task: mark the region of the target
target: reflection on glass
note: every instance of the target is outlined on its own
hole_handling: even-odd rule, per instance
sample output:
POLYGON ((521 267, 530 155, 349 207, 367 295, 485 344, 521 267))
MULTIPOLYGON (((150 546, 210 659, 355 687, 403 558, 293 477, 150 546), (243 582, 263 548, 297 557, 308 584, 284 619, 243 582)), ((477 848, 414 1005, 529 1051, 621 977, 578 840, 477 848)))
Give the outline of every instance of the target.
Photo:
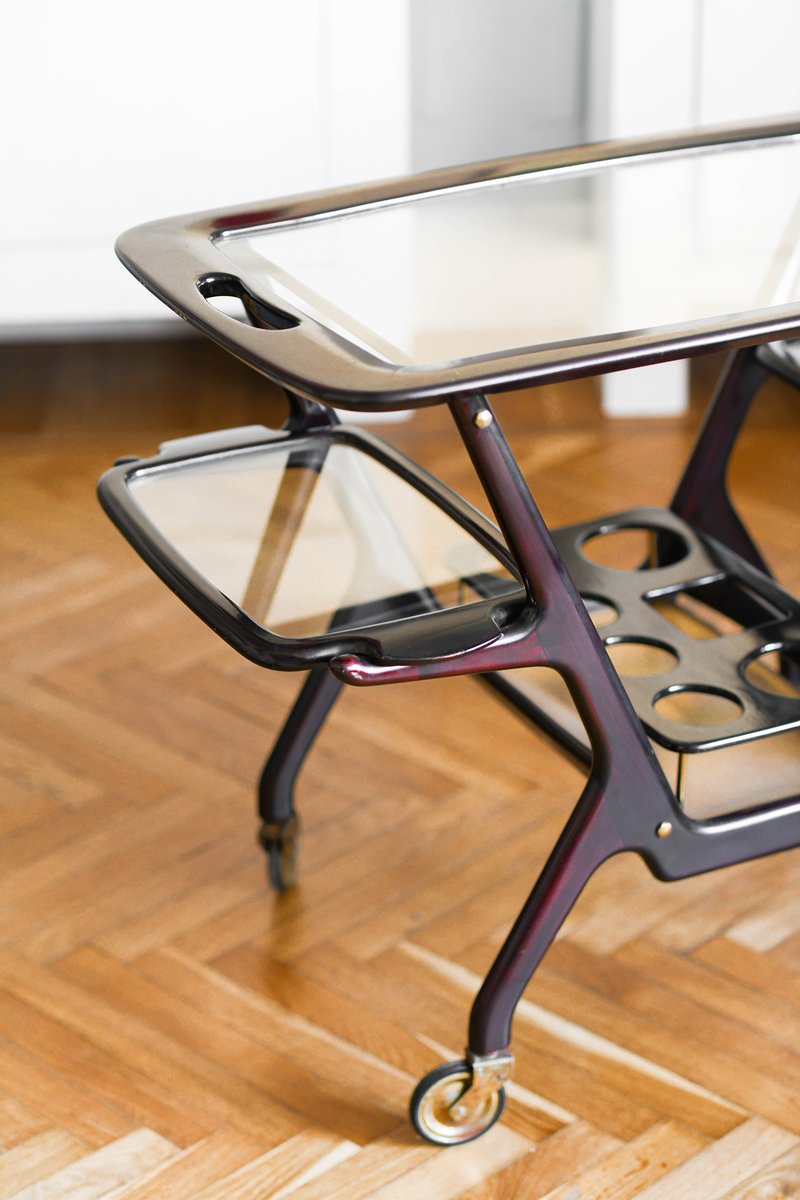
POLYGON ((380 357, 402 364, 438 363, 530 346, 712 319, 800 300, 798 185, 800 178, 800 142, 789 140, 630 160, 505 181, 331 217, 223 237, 216 243, 240 270, 380 357))
POLYGON ((205 459, 135 476, 130 485, 141 510, 186 560, 257 622, 286 637, 312 636, 335 628, 358 627, 438 608, 462 605, 483 597, 518 591, 519 585, 492 554, 409 484, 368 455, 349 447, 312 442, 300 449, 276 447, 205 459))

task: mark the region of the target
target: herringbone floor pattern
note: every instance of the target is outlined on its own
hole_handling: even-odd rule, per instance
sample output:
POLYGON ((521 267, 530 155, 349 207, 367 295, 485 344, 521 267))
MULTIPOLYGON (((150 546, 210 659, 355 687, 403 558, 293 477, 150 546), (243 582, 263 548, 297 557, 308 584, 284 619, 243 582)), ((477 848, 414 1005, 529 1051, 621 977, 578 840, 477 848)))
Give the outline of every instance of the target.
MULTIPOLYGON (((472 680, 345 693, 302 776, 298 797, 305 829, 299 887, 281 898, 269 892, 255 838, 253 783, 299 680, 258 670, 220 643, 151 576, 102 516, 92 493, 95 477, 121 453, 149 453, 167 436, 281 417, 279 403, 256 377, 200 342, 6 348, 0 352, 0 579, 0 1199, 243 1200, 290 1196, 295 1200, 568 1200, 757 1200, 800 1195, 800 860, 797 851, 679 884, 660 886, 632 856, 608 863, 593 880, 526 994, 514 1028, 518 1066, 505 1117, 489 1135, 467 1147, 442 1152, 415 1139, 405 1118, 408 1095, 422 1072, 462 1053, 470 999, 578 793, 579 773, 472 680)), ((665 502, 696 419, 605 423, 587 385, 497 401, 547 518, 555 524, 644 502, 665 502)), ((733 473, 750 519, 785 583, 797 590, 796 508, 800 431, 789 388, 773 385, 733 473)), ((387 429, 387 435, 476 499, 470 470, 443 413, 429 412, 387 429)))

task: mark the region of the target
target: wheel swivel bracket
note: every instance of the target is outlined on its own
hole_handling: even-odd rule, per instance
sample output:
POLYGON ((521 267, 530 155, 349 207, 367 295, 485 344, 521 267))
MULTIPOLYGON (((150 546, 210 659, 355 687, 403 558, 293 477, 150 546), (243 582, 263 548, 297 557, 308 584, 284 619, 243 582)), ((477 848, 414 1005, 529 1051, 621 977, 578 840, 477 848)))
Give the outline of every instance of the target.
POLYGON ((266 821, 261 824, 258 836, 259 843, 266 852, 273 850, 285 851, 290 850, 297 839, 299 830, 297 815, 293 814, 287 818, 277 821, 266 821))
POLYGON ((467 1050, 466 1059, 472 1069, 472 1078, 469 1085, 459 1098, 455 1101, 450 1110, 451 1117, 459 1123, 467 1121, 479 1111, 487 1095, 498 1091, 510 1080, 514 1066, 514 1056, 507 1051, 489 1055, 477 1055, 467 1050))

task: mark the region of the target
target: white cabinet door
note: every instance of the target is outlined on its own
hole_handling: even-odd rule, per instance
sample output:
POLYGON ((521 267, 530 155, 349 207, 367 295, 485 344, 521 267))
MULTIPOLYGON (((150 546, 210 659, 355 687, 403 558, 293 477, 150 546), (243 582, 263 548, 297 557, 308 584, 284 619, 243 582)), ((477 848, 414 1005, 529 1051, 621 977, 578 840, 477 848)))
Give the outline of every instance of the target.
POLYGON ((409 134, 407 0, 291 0, 241 0, 227 7, 210 0, 141 0, 125 8, 95 0, 29 0, 10 6, 4 20, 4 67, 0 79, 4 173, 0 235, 0 336, 11 337, 46 327, 162 319, 166 311, 115 261, 114 238, 128 226, 159 217, 407 171, 409 134))

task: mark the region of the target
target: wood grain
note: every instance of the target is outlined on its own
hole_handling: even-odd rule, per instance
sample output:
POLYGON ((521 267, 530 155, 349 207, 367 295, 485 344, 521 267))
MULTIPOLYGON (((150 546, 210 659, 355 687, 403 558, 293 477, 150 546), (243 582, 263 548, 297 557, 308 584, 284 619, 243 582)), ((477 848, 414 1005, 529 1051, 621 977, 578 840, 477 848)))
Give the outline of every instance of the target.
MULTIPOLYGON (((0 1198, 155 1200, 427 1200, 755 1200, 800 1195, 800 860, 795 852, 664 887, 632 857, 608 862, 592 880, 527 991, 515 1021, 516 1073, 501 1126, 470 1146, 442 1152, 416 1139, 405 1116, 408 1095, 423 1072, 463 1051, 469 1002, 578 794, 580 772, 473 680, 448 680, 343 695, 301 777, 298 794, 304 829, 300 884, 282 897, 269 892, 255 839, 254 782, 298 686, 298 677, 262 672, 227 648, 178 603, 132 554, 101 513, 93 495, 95 478, 121 453, 150 453, 165 439, 221 427, 282 420, 283 402, 260 379, 197 338, 171 342, 1 347, 0 372, 0 1198)), ((673 421, 606 421, 591 382, 504 397, 496 405, 548 521, 561 524, 639 504, 667 502, 718 361, 695 364, 693 410, 673 421)), ((766 389, 732 469, 732 485, 768 559, 788 588, 798 590, 796 475, 800 438, 794 393, 775 381, 766 389)), ((380 431, 479 504, 482 498, 445 412, 427 411, 380 431)))

